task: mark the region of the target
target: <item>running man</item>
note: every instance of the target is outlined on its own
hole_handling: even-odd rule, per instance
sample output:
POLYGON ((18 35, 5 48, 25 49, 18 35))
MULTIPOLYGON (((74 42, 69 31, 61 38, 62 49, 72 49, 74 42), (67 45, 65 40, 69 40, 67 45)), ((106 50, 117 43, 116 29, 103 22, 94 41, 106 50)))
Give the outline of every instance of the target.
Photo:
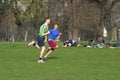
POLYGON ((45 49, 46 49, 44 41, 45 37, 46 36, 50 33, 48 29, 48 25, 50 24, 50 20, 51 19, 47 18, 44 24, 40 26, 39 32, 39 36, 37 38, 37 45, 34 40, 29 43, 28 46, 34 46, 40 50, 40 55, 38 61, 38 63, 44 63, 44 61, 42 59, 45 49))
POLYGON ((56 29, 58 29, 58 25, 56 24, 55 24, 53 29, 50 30, 49 32, 50 32, 48 41, 49 47, 46 55, 44 56, 44 60, 46 60, 49 55, 54 51, 54 49, 58 48, 58 46, 55 41, 57 39, 55 38, 60 38, 61 33, 56 29))

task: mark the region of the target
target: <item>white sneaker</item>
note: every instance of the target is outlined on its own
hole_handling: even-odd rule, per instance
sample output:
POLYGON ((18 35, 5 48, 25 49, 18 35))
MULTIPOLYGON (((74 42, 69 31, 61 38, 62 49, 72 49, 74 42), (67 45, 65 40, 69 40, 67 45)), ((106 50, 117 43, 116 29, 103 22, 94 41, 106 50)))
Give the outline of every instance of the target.
POLYGON ((42 60, 38 60, 38 63, 44 63, 44 61, 42 60))
POLYGON ((32 41, 28 44, 28 46, 32 46, 35 42, 34 40, 32 41))

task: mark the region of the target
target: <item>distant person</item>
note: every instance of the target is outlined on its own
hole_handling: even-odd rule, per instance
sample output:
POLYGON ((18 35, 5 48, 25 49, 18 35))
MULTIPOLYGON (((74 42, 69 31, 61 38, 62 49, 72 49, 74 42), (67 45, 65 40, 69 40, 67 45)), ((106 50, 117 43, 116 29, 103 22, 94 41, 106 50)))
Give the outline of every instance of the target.
POLYGON ((79 43, 81 39, 79 38, 81 37, 78 37, 78 41, 79 43))
POLYGON ((103 43, 106 44, 107 42, 107 30, 104 26, 103 31, 103 43))
POLYGON ((107 38, 107 30, 104 26, 103 31, 103 37, 106 38, 107 38))
POLYGON ((39 30, 39 34, 37 38, 37 45, 34 40, 29 43, 28 46, 34 46, 40 50, 40 55, 38 61, 38 63, 44 63, 44 61, 42 60, 45 49, 46 49, 44 41, 45 37, 45 36, 49 34, 48 25, 50 24, 50 20, 51 19, 47 18, 44 24, 41 25, 39 30))
POLYGON ((58 25, 56 24, 55 24, 53 29, 52 29, 49 31, 50 33, 48 37, 49 38, 48 41, 49 47, 47 53, 44 57, 44 60, 46 60, 49 55, 57 48, 58 48, 58 46, 56 42, 54 41, 58 38, 60 38, 61 33, 56 29, 58 29, 58 25))

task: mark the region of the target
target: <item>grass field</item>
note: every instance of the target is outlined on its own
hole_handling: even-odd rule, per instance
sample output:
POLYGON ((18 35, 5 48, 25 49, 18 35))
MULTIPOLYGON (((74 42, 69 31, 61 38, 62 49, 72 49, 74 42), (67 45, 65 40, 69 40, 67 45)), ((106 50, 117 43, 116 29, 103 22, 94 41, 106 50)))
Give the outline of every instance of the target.
POLYGON ((111 49, 103 48, 105 49, 91 48, 90 48, 71 47, 67 47, 65 48, 60 46, 49 58, 44 64, 37 63, 38 58, 39 56, 39 52, 36 48, 27 46, 27 43, 23 42, 25 43, 6 43, 1 42, 0 45, 0 80, 120 80, 120 49, 111 49))

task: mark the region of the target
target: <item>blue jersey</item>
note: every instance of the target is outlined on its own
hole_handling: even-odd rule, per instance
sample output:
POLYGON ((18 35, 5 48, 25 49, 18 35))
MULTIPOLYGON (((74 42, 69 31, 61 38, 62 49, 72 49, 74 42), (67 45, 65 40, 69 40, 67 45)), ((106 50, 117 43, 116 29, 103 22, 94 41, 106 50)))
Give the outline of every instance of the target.
POLYGON ((51 40, 55 40, 60 34, 58 30, 52 29, 50 30, 49 39, 51 40))

